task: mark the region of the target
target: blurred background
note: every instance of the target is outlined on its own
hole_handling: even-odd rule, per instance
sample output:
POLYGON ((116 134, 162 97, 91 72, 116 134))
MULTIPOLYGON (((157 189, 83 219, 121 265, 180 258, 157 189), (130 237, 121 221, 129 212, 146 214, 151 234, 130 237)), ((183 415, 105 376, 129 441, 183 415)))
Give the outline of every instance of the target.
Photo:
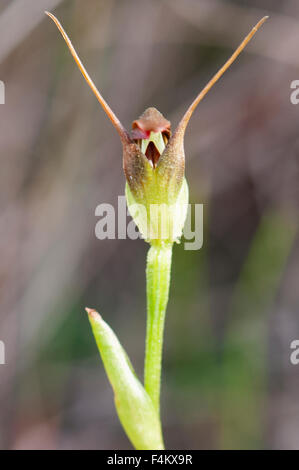
POLYGON ((204 203, 204 245, 200 251, 184 251, 183 244, 175 246, 170 300, 166 320, 162 407, 166 447, 172 449, 299 449, 299 367, 290 363, 290 342, 299 338, 299 249, 298 236, 299 184, 299 107, 290 103, 290 83, 299 78, 299 3, 295 0, 183 0, 108 0, 0 0, 0 78, 6 85, 6 104, 0 106, 0 249, 0 338, 6 345, 6 365, 0 365, 0 448, 6 449, 131 449, 114 410, 112 392, 99 357, 83 307, 96 307, 119 337, 141 377, 143 368, 145 327, 145 259, 147 247, 143 241, 95 239, 95 207, 102 202, 117 205, 117 197, 125 193, 119 137, 80 74, 55 26, 43 12, 49 9, 60 19, 88 70, 108 103, 128 128, 147 106, 156 106, 175 126, 192 99, 225 61, 255 23, 264 15, 271 16, 243 53, 203 101, 192 118, 185 138, 186 172, 192 203, 204 203))

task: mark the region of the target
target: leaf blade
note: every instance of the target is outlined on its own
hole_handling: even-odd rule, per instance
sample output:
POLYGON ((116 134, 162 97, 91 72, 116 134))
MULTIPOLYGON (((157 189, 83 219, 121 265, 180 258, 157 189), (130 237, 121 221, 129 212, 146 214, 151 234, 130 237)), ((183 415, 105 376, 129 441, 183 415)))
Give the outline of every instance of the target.
POLYGON ((96 311, 91 309, 86 309, 88 314, 93 333, 108 377, 113 389, 116 409, 120 420, 127 435, 136 449, 141 450, 155 450, 164 449, 160 422, 151 400, 135 373, 131 363, 126 353, 112 330, 96 311))

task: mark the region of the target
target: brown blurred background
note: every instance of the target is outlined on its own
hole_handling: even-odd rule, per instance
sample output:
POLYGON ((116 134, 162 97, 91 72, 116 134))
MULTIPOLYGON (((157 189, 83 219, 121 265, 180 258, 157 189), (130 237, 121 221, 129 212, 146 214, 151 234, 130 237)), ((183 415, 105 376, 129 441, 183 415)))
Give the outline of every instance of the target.
POLYGON ((5 449, 131 449, 115 413, 112 394, 83 307, 96 307, 116 332, 141 376, 143 367, 145 324, 145 258, 147 247, 143 241, 95 239, 95 207, 102 202, 117 204, 117 197, 125 192, 119 138, 80 74, 54 24, 44 14, 45 9, 52 11, 62 22, 88 70, 112 108, 127 127, 147 106, 155 106, 175 125, 190 102, 258 20, 267 13, 270 17, 248 48, 203 101, 190 122, 185 141, 187 178, 192 202, 204 203, 204 247, 199 251, 184 251, 182 244, 174 249, 172 285, 166 324, 162 403, 166 447, 174 449, 211 449, 299 448, 299 366, 290 365, 290 342, 299 338, 299 250, 297 226, 299 203, 299 107, 290 103, 290 83, 299 77, 299 3, 295 0, 232 1, 210 0, 87 0, 0 0, 0 78, 6 85, 6 105, 0 105, 1 130, 0 135, 0 339, 6 344, 6 365, 0 365, 0 448, 5 449))

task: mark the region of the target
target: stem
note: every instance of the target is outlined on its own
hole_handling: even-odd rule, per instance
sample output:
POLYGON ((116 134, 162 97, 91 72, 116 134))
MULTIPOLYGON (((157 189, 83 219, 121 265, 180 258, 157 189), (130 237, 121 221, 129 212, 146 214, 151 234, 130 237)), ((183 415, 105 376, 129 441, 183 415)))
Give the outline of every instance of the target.
POLYGON ((154 245, 150 247, 147 258, 146 278, 147 280, 147 324, 146 341, 145 364, 145 388, 152 400, 155 408, 159 415, 160 407, 160 393, 161 371, 163 343, 163 338, 165 315, 169 293, 170 278, 172 251, 172 244, 167 245, 154 245))

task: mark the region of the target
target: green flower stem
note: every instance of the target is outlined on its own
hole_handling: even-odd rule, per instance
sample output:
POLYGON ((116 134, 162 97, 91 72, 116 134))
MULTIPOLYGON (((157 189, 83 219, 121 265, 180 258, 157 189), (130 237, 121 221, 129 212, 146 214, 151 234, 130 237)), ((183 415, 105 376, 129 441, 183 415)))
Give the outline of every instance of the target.
POLYGON ((146 341, 145 364, 145 388, 153 403, 158 415, 160 408, 160 392, 163 339, 165 316, 169 293, 170 277, 172 253, 172 244, 161 245, 157 244, 150 247, 147 258, 146 278, 147 282, 147 324, 146 341))

